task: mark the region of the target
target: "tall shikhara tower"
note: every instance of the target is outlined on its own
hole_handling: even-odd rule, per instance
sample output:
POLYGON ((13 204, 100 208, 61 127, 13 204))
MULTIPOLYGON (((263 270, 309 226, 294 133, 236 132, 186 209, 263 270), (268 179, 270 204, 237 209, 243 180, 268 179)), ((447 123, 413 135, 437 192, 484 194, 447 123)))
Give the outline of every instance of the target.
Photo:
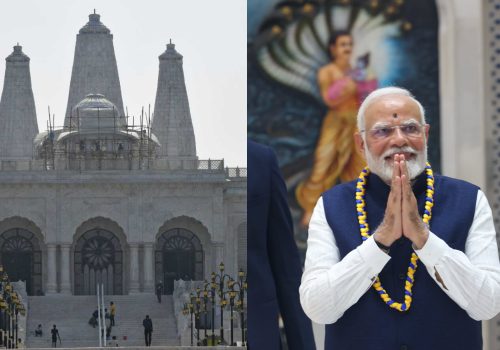
POLYGON ((182 55, 175 50, 175 45, 171 43, 167 45, 167 50, 159 56, 159 71, 158 84, 154 109, 154 116, 152 124, 152 131, 157 137, 161 145, 158 155, 175 158, 180 157, 185 158, 196 157, 196 146, 187 93, 184 79, 182 55))
POLYGON ((0 159, 31 159, 33 156, 33 148, 32 141, 38 132, 35 105, 32 88, 29 65, 30 58, 22 52, 22 46, 16 45, 12 54, 6 58, 6 64, 4 84, 0 104, 0 159))
POLYGON ((70 117, 72 108, 88 94, 102 94, 111 102, 117 106, 121 123, 125 124, 123 104, 119 78, 113 43, 113 36, 108 28, 100 22, 100 15, 95 13, 89 15, 89 21, 85 26, 81 28, 77 36, 73 66, 68 101, 64 124, 67 128, 70 123, 70 117))

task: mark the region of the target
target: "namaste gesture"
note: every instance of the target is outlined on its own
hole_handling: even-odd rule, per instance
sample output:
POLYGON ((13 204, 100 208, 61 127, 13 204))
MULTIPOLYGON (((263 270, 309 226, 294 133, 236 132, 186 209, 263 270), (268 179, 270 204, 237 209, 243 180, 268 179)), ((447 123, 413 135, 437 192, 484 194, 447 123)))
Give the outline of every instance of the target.
POLYGON ((388 198, 387 205, 383 221, 374 234, 374 239, 385 246, 390 246, 398 239, 404 236, 411 240, 416 249, 421 249, 427 240, 429 234, 428 229, 422 220, 418 211, 417 202, 412 190, 406 162, 404 154, 395 154, 394 157, 393 171, 391 183, 391 191, 388 198))
POLYGON ((481 326, 477 321, 494 318, 500 311, 500 266, 493 216, 484 193, 474 185, 464 181, 434 174, 431 165, 427 160, 427 143, 430 127, 426 122, 423 107, 407 90, 395 87, 385 87, 372 92, 361 104, 358 115, 358 133, 354 134, 357 147, 368 163, 354 183, 339 184, 322 195, 315 208, 309 227, 305 265, 299 292, 301 303, 307 316, 317 323, 325 324, 325 349, 373 349, 376 343, 380 349, 408 348, 413 349, 482 349, 481 326), (426 328, 424 332, 415 327, 425 319, 432 320, 432 325, 446 324, 448 331, 439 326, 426 328), (360 237, 355 233, 354 224, 358 227, 360 237), (393 244, 398 239, 408 244, 393 244), (371 227, 370 223, 380 223, 379 227, 371 227), (417 186, 419 195, 413 192, 417 186))

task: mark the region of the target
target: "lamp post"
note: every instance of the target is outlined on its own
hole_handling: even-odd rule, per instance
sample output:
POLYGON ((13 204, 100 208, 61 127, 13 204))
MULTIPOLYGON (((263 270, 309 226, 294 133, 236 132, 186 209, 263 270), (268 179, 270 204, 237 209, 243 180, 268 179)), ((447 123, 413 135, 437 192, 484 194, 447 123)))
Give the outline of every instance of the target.
POLYGON ((0 266, 0 339, 0 343, 6 348, 17 348, 18 346, 17 340, 19 335, 18 330, 18 318, 19 312, 23 317, 27 313, 24 304, 20 301, 19 296, 13 289, 12 285, 10 283, 8 275, 1 264, 0 266))
MULTIPOLYGON (((13 306, 11 293, 12 291, 12 287, 8 281, 7 282, 5 286, 5 298, 8 306, 6 314, 7 332, 7 338, 6 340, 7 348, 12 348, 12 304, 13 306)), ((3 275, 6 276, 7 274, 3 275)))
POLYGON ((203 296, 204 312, 204 336, 206 341, 208 341, 207 336, 207 328, 208 322, 207 317, 208 311, 207 307, 208 303, 208 292, 207 287, 210 286, 210 282, 209 284, 205 279, 204 284, 203 296))
POLYGON ((0 345, 5 346, 6 346, 6 343, 4 342, 4 338, 6 331, 5 313, 7 308, 7 303, 5 302, 4 295, 4 287, 3 276, 4 272, 3 267, 4 266, 0 265, 0 345))
MULTIPOLYGON (((211 312, 211 323, 212 333, 211 337, 212 339, 212 343, 211 341, 212 346, 215 345, 215 296, 216 284, 213 277, 210 285, 210 292, 211 312)), ((213 273, 212 273, 212 277, 215 274, 213 273)))
POLYGON ((6 314, 7 304, 3 297, 3 291, 0 295, 0 316, 1 330, 0 328, 1 334, 0 339, 0 343, 3 347, 5 345, 4 340, 5 333, 6 329, 5 314, 6 314))
MULTIPOLYGON (((240 313, 241 325, 241 332, 242 345, 246 346, 245 317, 245 295, 247 291, 247 276, 243 270, 239 270, 237 279, 233 279, 230 275, 224 274, 224 265, 222 262, 219 266, 220 274, 211 273, 211 282, 204 281, 203 290, 199 287, 189 295, 189 303, 185 303, 182 311, 184 315, 191 315, 191 345, 193 345, 193 313, 199 322, 201 313, 204 313, 205 325, 205 341, 209 346, 207 335, 207 321, 208 303, 210 299, 212 315, 212 320, 211 324, 212 332, 210 345, 215 346, 215 292, 218 291, 218 295, 220 299, 221 313, 221 344, 224 340, 223 335, 223 310, 229 303, 231 316, 230 319, 230 330, 231 340, 229 345, 235 345, 234 338, 234 317, 233 313, 235 310, 240 313), (227 277, 227 287, 224 291, 224 283, 227 277)), ((197 345, 200 345, 199 338, 199 326, 197 332, 197 345)))
POLYGON ((221 321, 220 332, 221 343, 225 342, 224 341, 224 337, 223 318, 224 307, 228 304, 224 297, 224 289, 225 279, 229 280, 232 278, 224 272, 225 267, 223 262, 221 262, 218 267, 220 272, 218 273, 212 272, 211 277, 212 284, 214 285, 218 284, 218 289, 219 293, 221 313, 220 317, 221 321))
POLYGON ((200 340, 199 338, 200 328, 199 330, 200 323, 201 303, 201 296, 200 298, 201 293, 201 289, 197 287, 196 291, 196 295, 194 298, 194 304, 193 302, 194 307, 195 321, 195 326, 196 324, 196 320, 198 323, 198 327, 195 327, 196 329, 197 346, 201 345, 200 344, 200 340))
POLYGON ((235 345, 234 340, 234 322, 233 309, 235 305, 234 301, 237 295, 237 293, 234 289, 234 287, 235 281, 231 279, 227 282, 229 290, 230 289, 227 293, 229 294, 230 315, 230 344, 231 346, 235 345))
POLYGON ((17 326, 16 321, 17 315, 16 308, 17 302, 18 304, 17 293, 13 291, 11 293, 11 326, 12 330, 11 333, 11 343, 14 349, 15 347, 16 349, 17 341, 17 337, 16 333, 18 332, 16 330, 17 326))
POLYGON ((14 347, 17 348, 18 346, 18 341, 17 343, 18 337, 18 316, 19 310, 21 303, 19 299, 18 294, 15 292, 12 293, 13 301, 13 335, 14 347))
POLYGON ((4 326, 2 342, 4 347, 8 348, 8 320, 9 322, 8 316, 8 312, 9 306, 6 292, 4 289, 3 305, 4 303, 3 322, 4 326))
MULTIPOLYGON (((247 282, 247 278, 244 271, 240 269, 238 273, 238 281, 229 281, 232 283, 228 283, 229 290, 234 293, 234 299, 238 297, 236 301, 236 307, 240 314, 241 327, 242 337, 242 345, 245 346, 246 342, 245 342, 244 309, 244 300, 246 291, 248 287, 247 282), (237 287, 237 289, 234 288, 237 287)), ((231 299, 231 293, 230 296, 231 299)))

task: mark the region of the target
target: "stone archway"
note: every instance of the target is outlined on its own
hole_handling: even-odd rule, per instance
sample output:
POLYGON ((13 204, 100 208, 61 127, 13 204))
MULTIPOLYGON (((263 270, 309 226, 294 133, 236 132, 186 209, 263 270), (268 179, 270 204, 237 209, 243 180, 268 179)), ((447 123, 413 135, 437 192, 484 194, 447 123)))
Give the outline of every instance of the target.
POLYGON ((183 228, 173 228, 161 234, 158 240, 157 245, 155 264, 155 271, 161 271, 160 279, 164 286, 164 294, 173 294, 173 289, 174 281, 179 279, 190 280, 203 280, 204 254, 203 249, 199 238, 192 232, 183 228))
POLYGON ((104 284, 104 294, 123 294, 123 283, 122 279, 123 265, 123 252, 121 248, 119 240, 112 232, 102 229, 97 228, 85 232, 79 239, 76 244, 74 252, 75 290, 75 295, 91 295, 96 294, 96 285, 100 283, 104 284))
POLYGON ((41 243, 35 232, 36 228, 30 221, 20 218, 12 218, 3 221, 0 225, 2 228, 0 235, 0 261, 8 275, 11 281, 25 281, 28 295, 34 295, 43 292, 42 269, 42 252, 41 243), (11 226, 6 229, 3 228, 11 226))
POLYGON ((116 222, 106 218, 98 217, 89 220, 81 224, 77 230, 73 247, 73 273, 74 295, 96 295, 96 285, 100 283, 104 284, 104 293, 108 295, 114 294, 121 295, 125 293, 124 273, 125 267, 125 257, 126 249, 123 230, 116 222))
POLYGON ((209 261, 211 261, 212 249, 211 239, 207 227, 198 220, 187 216, 180 216, 169 220, 161 226, 156 237, 155 250, 155 283, 163 282, 164 286, 164 294, 171 294, 173 289, 173 281, 177 279, 203 280, 206 267, 209 261))

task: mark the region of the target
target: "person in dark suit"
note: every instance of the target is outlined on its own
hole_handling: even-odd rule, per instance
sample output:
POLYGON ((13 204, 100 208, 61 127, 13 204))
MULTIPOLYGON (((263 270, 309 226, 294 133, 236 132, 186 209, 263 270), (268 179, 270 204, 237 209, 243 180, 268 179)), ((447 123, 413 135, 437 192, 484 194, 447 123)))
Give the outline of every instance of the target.
POLYGON ((284 322, 288 346, 289 350, 315 350, 315 345, 312 330, 311 322, 304 313, 300 304, 298 291, 302 270, 297 248, 294 240, 292 220, 286 199, 286 187, 281 175, 275 154, 269 147, 248 140, 248 253, 247 257, 248 271, 248 345, 250 350, 270 350, 281 349, 278 319, 280 313, 284 322))
POLYGON ((151 341, 153 329, 153 326, 151 318, 150 319, 149 315, 146 315, 146 317, 143 321, 144 333, 145 337, 145 341, 146 347, 152 346, 151 345, 151 341))

